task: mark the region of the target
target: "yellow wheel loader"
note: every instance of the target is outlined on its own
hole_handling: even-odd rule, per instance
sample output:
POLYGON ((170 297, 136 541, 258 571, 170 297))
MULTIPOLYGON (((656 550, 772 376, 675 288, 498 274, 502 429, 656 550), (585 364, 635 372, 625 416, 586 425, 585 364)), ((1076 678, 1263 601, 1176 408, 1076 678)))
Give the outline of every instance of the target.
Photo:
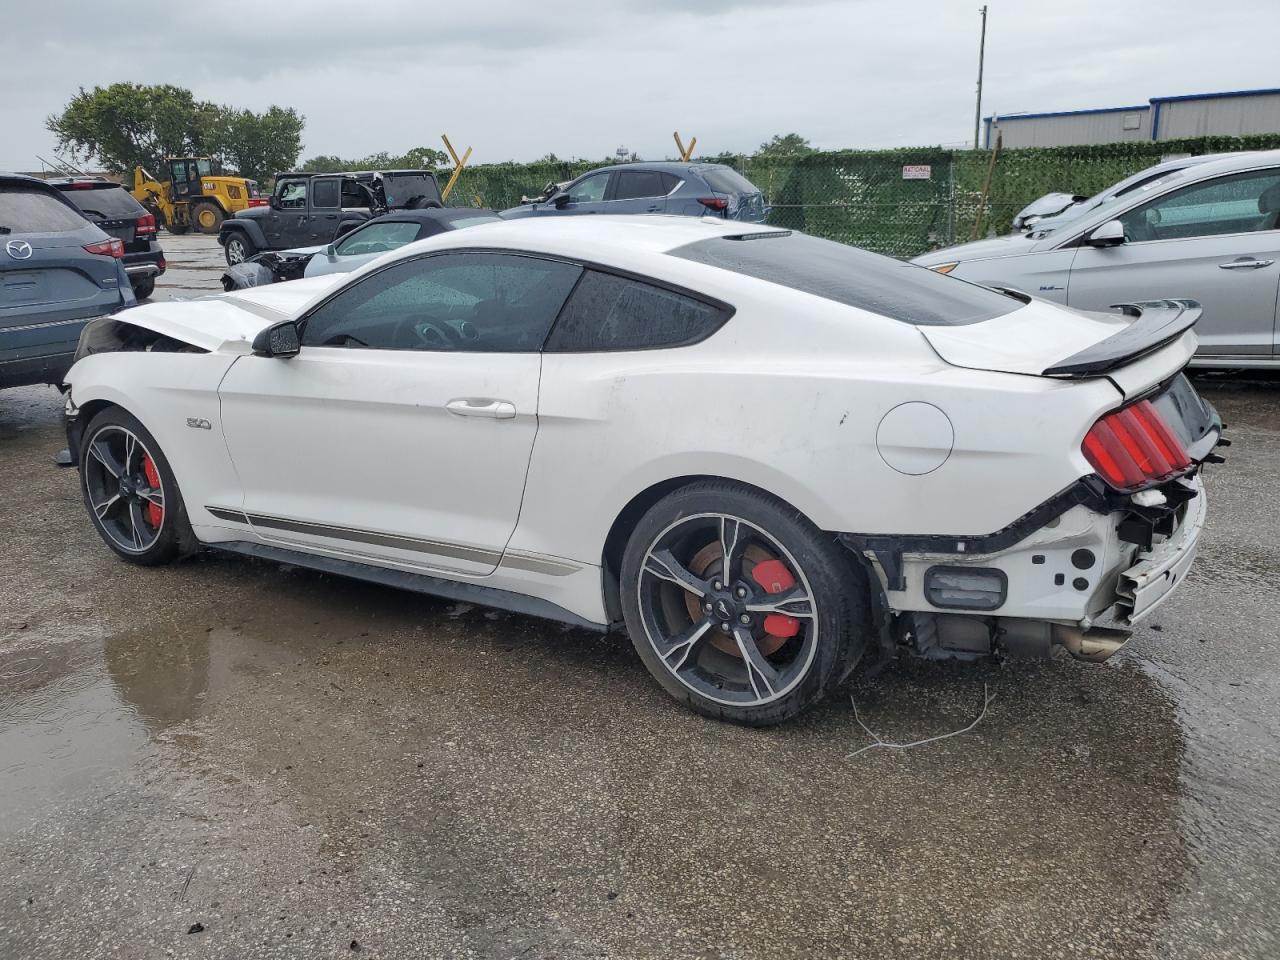
POLYGON ((141 166, 135 168, 132 195, 156 216, 156 222, 175 234, 184 234, 191 230, 216 235, 223 220, 241 210, 256 206, 267 206, 268 200, 260 196, 256 181, 240 177, 214 175, 211 162, 208 158, 184 157, 165 157, 161 175, 168 175, 166 180, 157 179, 141 166))

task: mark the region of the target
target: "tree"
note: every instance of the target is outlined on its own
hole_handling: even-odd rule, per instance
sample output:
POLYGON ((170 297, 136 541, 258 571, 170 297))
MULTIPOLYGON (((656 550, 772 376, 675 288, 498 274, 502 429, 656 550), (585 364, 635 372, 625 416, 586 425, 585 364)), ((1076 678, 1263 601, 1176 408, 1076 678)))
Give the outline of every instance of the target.
POLYGON ((278 172, 293 169, 300 152, 304 119, 292 108, 283 108, 273 105, 263 113, 220 107, 206 135, 210 154, 226 165, 239 171, 241 175, 258 180, 267 180, 278 172))
POLYGON ((789 133, 784 135, 775 135, 769 140, 761 144, 756 152, 756 156, 774 157, 801 156, 816 152, 807 139, 795 133, 789 133))
POLYGON ((291 108, 271 107, 262 114, 196 100, 189 90, 171 85, 152 86, 123 82, 87 91, 82 87, 60 114, 47 118, 46 127, 57 136, 59 149, 68 151, 75 160, 94 160, 111 173, 128 174, 138 164, 163 178, 162 161, 164 156, 208 155, 251 178, 265 178, 294 164, 300 151, 304 119, 291 108))
POLYGON ((451 165, 447 154, 440 150, 419 145, 400 155, 393 155, 386 151, 381 151, 360 159, 345 159, 332 155, 321 155, 309 159, 302 164, 302 170, 309 172, 334 172, 364 170, 410 169, 433 169, 451 165))
POLYGON ((90 92, 80 89, 61 114, 47 118, 46 127, 57 136, 59 149, 68 151, 75 160, 96 159, 108 172, 127 173, 138 163, 152 170, 158 169, 162 156, 197 153, 203 145, 203 132, 211 117, 211 105, 198 103, 187 89, 169 85, 146 86, 132 83, 117 83, 105 88, 96 87, 90 92))

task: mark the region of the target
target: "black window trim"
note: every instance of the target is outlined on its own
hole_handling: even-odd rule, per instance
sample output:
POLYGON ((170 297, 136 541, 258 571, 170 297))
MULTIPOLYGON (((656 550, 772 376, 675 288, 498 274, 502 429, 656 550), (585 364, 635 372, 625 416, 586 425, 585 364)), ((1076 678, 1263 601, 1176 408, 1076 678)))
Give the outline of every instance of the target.
POLYGON ((311 178, 307 183, 306 199, 308 208, 322 210, 339 210, 343 209, 342 201, 343 197, 343 182, 345 178, 339 176, 330 175, 311 178), (318 185, 329 182, 335 182, 337 187, 337 203, 331 206, 321 206, 316 202, 315 193, 318 185))
MULTIPOLYGON (((556 350, 553 355, 624 353, 683 348, 704 341, 722 329, 736 313, 736 307, 715 297, 657 278, 585 259, 517 248, 463 247, 425 252, 393 261, 363 276, 354 284, 341 286, 330 293, 295 321, 300 342, 304 339, 306 323, 314 314, 338 296, 387 270, 408 262, 455 254, 482 254, 511 255, 578 266, 582 271, 570 290, 537 349, 527 352, 542 354, 566 307, 589 270, 613 275, 620 278, 646 284, 700 302, 717 310, 724 319, 704 335, 682 342, 649 347, 630 348, 623 350, 556 350)), ((384 349, 356 347, 342 347, 342 349, 384 349)), ((454 353, 465 353, 469 351, 450 351, 454 353)))

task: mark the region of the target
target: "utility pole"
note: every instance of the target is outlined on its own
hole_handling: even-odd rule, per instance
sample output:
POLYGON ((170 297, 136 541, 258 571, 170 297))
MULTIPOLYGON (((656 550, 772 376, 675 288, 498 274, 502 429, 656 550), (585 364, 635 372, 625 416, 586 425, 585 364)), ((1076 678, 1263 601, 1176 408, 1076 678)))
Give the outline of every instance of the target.
POLYGON ((977 83, 977 100, 975 114, 974 141, 974 150, 980 149, 980 135, 982 104, 983 73, 985 48, 985 38, 987 23, 987 13, 988 9, 985 4, 980 10, 982 22, 977 83))

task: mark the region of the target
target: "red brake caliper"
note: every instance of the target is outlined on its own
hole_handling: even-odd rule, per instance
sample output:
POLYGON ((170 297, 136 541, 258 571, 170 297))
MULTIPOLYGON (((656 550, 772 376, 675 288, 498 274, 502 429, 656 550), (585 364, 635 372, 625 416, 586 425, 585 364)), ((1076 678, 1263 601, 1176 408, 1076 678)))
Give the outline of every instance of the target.
MULTIPOLYGON (((155 491, 161 488, 159 476, 153 462, 149 456, 144 454, 142 461, 142 468, 149 487, 155 491)), ((163 508, 153 502, 148 502, 146 510, 146 517, 149 524, 155 529, 159 529, 162 524, 164 514, 163 508)))
MULTIPOLYGON (((784 563, 780 560, 775 559, 759 562, 754 567, 750 576, 768 593, 773 594, 781 593, 794 587, 796 582, 784 563)), ((796 618, 782 614, 770 614, 765 618, 763 626, 766 633, 779 637, 786 638, 794 637, 799 632, 800 624, 796 618)))

